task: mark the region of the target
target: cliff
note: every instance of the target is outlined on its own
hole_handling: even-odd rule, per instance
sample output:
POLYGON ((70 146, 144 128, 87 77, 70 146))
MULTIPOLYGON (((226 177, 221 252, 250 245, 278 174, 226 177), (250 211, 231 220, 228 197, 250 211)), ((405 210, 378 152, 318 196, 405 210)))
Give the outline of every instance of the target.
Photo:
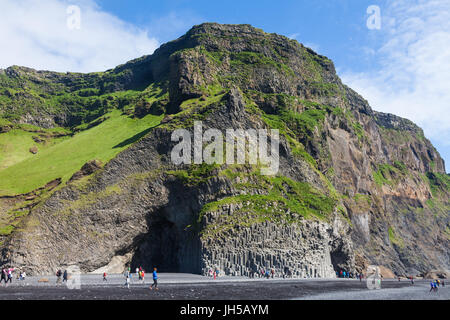
MULTIPOLYGON (((85 273, 107 268, 119 272, 125 265, 149 267, 158 264, 160 271, 206 273, 209 267, 217 267, 226 274, 243 275, 267 267, 303 277, 333 277, 337 270, 361 271, 369 264, 384 265, 400 275, 449 268, 449 210, 450 180, 440 155, 417 126, 408 120, 374 111, 362 97, 341 82, 331 60, 284 36, 269 34, 248 25, 208 24, 196 25, 182 37, 162 46, 151 55, 140 58, 103 73, 87 74, 64 74, 14 67, 0 71, 0 133, 0 138, 14 131, 40 137, 47 142, 40 158, 22 155, 20 161, 3 154, 6 165, 0 168, 1 249, 2 264, 24 267, 30 273, 49 273, 62 266, 79 265, 85 273), (192 131, 194 121, 202 121, 204 130, 277 128, 280 132, 279 173, 274 176, 260 175, 260 165, 173 165, 170 156, 175 143, 171 139, 172 130, 182 128, 192 131), (47 170, 37 178, 15 179, 35 165, 43 166, 62 146, 90 134, 92 139, 100 137, 114 120, 122 131, 127 120, 142 126, 142 130, 127 130, 117 141, 100 144, 96 151, 85 155, 82 162, 99 158, 107 163, 93 173, 78 174, 76 181, 69 178, 82 166, 79 161, 53 174, 47 170), (59 178, 57 186, 44 183, 59 178)), ((71 159, 82 147, 66 153, 71 159)))

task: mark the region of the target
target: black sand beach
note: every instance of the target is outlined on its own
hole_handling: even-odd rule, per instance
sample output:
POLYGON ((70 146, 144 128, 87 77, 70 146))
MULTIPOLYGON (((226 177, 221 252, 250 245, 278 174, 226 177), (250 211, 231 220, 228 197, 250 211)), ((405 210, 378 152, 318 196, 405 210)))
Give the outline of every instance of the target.
POLYGON ((120 275, 112 275, 108 277, 108 282, 103 282, 100 275, 82 275, 80 289, 70 289, 64 284, 56 284, 55 277, 48 277, 49 282, 45 283, 37 282, 43 277, 29 278, 24 281, 16 281, 11 285, 0 287, 0 300, 288 300, 292 299, 321 300, 423 300, 427 299, 436 300, 450 300, 450 287, 440 287, 438 292, 429 293, 429 280, 417 280, 413 286, 408 280, 383 280, 381 290, 368 290, 365 281, 342 279, 253 279, 225 277, 215 280, 197 275, 181 274, 160 274, 159 285, 159 290, 149 290, 151 279, 147 279, 145 284, 133 279, 129 289, 124 284, 124 278, 120 275))

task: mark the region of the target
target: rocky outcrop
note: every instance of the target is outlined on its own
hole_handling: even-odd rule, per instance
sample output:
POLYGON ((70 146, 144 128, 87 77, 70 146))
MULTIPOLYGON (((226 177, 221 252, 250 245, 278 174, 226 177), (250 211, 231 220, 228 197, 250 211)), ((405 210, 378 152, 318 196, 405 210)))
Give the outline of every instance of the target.
POLYGON ((448 270, 432 270, 428 272, 422 277, 425 279, 436 279, 434 280, 441 279, 449 279, 450 277, 450 271, 448 270))
MULTIPOLYGON (((354 270, 355 266, 352 246, 349 238, 340 234, 343 230, 333 229, 332 225, 319 222, 302 221, 300 224, 284 225, 268 222, 253 225, 247 228, 241 228, 225 233, 218 238, 209 237, 202 242, 202 252, 203 258, 202 273, 206 275, 209 270, 218 270, 225 274, 250 276, 254 274, 259 274, 261 270, 274 270, 277 275, 290 276, 305 278, 334 278, 336 270, 354 270)), ((214 212, 205 217, 205 223, 213 223, 214 217, 229 213, 214 212)))
POLYGON ((4 126, 0 126, 0 133, 6 133, 10 131, 11 130, 11 126, 7 125, 2 125, 4 126))
POLYGON ((69 180, 69 182, 71 181, 78 180, 84 177, 92 174, 96 171, 102 168, 102 162, 98 160, 91 160, 84 164, 81 169, 74 174, 69 180))
MULTIPOLYGON (((227 274, 244 275, 259 267, 276 269, 279 274, 289 274, 302 277, 335 277, 334 268, 354 270, 354 258, 347 223, 337 216, 326 222, 302 219, 291 225, 266 222, 246 227, 237 227, 213 239, 201 234, 203 230, 214 225, 213 217, 229 214, 225 212, 208 213, 202 221, 198 222, 199 212, 205 204, 242 193, 228 177, 215 177, 213 172, 200 185, 191 185, 166 172, 176 169, 171 163, 169 156, 174 143, 170 141, 171 131, 160 128, 120 154, 92 176, 87 185, 69 185, 55 193, 29 216, 24 227, 26 232, 17 232, 9 241, 3 255, 8 263, 23 266, 31 273, 49 273, 60 266, 77 264, 86 272, 110 269, 116 270, 118 256, 131 258, 126 263, 134 268, 139 265, 148 270, 155 264, 164 271, 204 273, 213 265, 227 274)), ((205 127, 226 128, 233 123, 251 124, 247 113, 229 113, 228 109, 243 105, 242 96, 236 92, 224 98, 215 111, 222 117, 212 117, 204 121, 205 127)), ((295 176, 314 176, 315 172, 300 159, 284 158, 281 163, 291 163, 291 168, 281 169, 295 176), (299 172, 292 168, 303 166, 305 172, 299 172)), ((314 185, 322 187, 321 182, 314 185)))

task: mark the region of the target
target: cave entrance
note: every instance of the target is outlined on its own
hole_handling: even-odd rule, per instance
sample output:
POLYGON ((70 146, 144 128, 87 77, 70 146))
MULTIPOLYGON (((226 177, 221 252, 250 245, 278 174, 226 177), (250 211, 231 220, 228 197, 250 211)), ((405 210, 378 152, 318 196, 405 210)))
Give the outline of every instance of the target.
POLYGON ((332 265, 335 272, 345 271, 349 271, 348 268, 348 262, 349 258, 347 254, 342 250, 342 245, 338 246, 335 250, 330 251, 330 256, 332 265))
POLYGON ((155 266, 157 267, 159 272, 179 272, 180 267, 178 258, 179 246, 179 237, 177 228, 174 224, 163 217, 159 217, 150 223, 150 230, 141 241, 131 261, 131 269, 133 273, 136 268, 142 267, 147 272, 151 272, 155 266))

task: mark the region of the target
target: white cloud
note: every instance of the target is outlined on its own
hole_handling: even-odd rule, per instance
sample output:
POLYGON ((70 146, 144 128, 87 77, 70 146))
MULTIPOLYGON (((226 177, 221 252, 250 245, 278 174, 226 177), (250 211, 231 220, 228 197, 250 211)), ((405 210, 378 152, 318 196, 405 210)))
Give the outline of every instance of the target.
POLYGON ((316 53, 320 51, 320 46, 317 44, 309 42, 310 43, 306 42, 303 44, 306 48, 307 47, 311 49, 316 52, 316 53))
POLYGON ((26 0, 0 0, 0 41, 2 50, 0 50, 0 68, 5 68, 12 65, 20 65, 40 69, 65 72, 70 71, 84 72, 101 71, 114 67, 127 61, 153 52, 159 45, 157 40, 149 36, 145 30, 139 29, 100 9, 93 0, 66 1, 62 0, 48 0, 44 1, 26 0), (67 13, 68 5, 77 5, 81 10, 81 22, 80 29, 70 29, 67 25, 67 19, 72 15, 67 13))
POLYGON ((347 71, 342 71, 342 78, 344 82, 364 96, 375 110, 397 114, 412 120, 424 128, 425 134, 441 146, 450 146, 450 0, 397 0, 389 2, 389 6, 382 10, 382 19, 389 23, 383 23, 382 30, 377 32, 383 32, 383 44, 377 48, 371 58, 380 63, 381 67, 377 72, 354 73, 347 71))
MULTIPOLYGON (((319 52, 320 48, 320 47, 318 44, 310 42, 306 42, 302 43, 304 46, 309 48, 316 52, 319 52)), ((289 39, 296 40, 301 42, 299 39, 301 35, 300 33, 294 33, 287 36, 289 39)))

